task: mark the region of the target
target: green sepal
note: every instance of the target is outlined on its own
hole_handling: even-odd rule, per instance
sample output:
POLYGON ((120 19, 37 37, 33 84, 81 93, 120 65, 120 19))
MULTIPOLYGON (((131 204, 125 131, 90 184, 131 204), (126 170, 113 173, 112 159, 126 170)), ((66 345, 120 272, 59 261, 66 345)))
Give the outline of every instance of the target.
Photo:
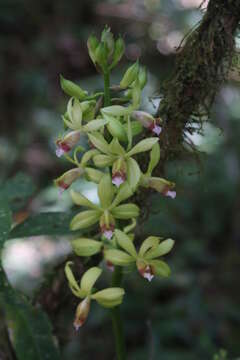
POLYGON ((120 266, 127 266, 132 263, 135 262, 135 258, 123 251, 115 249, 109 249, 111 250, 106 250, 104 253, 104 257, 106 260, 111 262, 112 264, 120 266))
POLYGON ((118 245, 128 253, 134 258, 138 257, 137 256, 137 253, 134 245, 133 244, 133 243, 125 233, 117 229, 116 228, 115 233, 114 231, 117 241, 118 245))
POLYGON ((100 211, 96 210, 88 210, 79 213, 73 218, 70 224, 70 229, 73 231, 86 228, 94 224, 99 220, 101 213, 100 211))
POLYGON ((140 216, 139 215, 140 211, 137 205, 133 204, 124 204, 116 207, 111 211, 114 218, 119 219, 128 219, 132 218, 140 216))
POLYGON ((80 238, 72 241, 71 240, 71 244, 76 255, 86 257, 94 255, 100 252, 103 244, 100 242, 92 239, 84 238, 80 238))
POLYGON ((92 267, 84 273, 81 279, 80 285, 82 290, 86 292, 89 295, 95 283, 100 276, 103 270, 98 267, 92 267))

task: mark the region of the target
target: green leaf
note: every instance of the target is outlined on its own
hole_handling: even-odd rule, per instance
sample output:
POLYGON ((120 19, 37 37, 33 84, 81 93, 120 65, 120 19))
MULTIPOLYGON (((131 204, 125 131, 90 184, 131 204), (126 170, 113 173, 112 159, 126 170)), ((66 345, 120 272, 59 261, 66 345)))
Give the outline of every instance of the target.
POLYGON ((60 212, 49 212, 44 213, 40 213, 32 216, 22 223, 13 228, 8 237, 9 239, 27 237, 31 236, 50 235, 61 235, 70 234, 71 232, 69 228, 69 224, 75 212, 68 213, 60 212))
POLYGON ((10 334, 11 334, 10 338, 18 360, 60 360, 60 356, 54 342, 51 325, 47 316, 39 307, 37 308, 32 306, 23 295, 11 288, 1 268, 0 271, 0 302, 10 334))
POLYGON ((5 242, 8 238, 8 235, 10 231, 12 222, 11 210, 10 209, 7 201, 4 197, 0 195, 0 249, 2 248, 5 242))
POLYGON ((8 179, 6 183, 5 184, 1 186, 0 194, 3 194, 6 199, 9 203, 10 208, 14 211, 17 211, 24 207, 24 206, 29 199, 31 197, 35 190, 35 186, 32 181, 32 179, 28 176, 22 173, 18 173, 16 176, 11 179, 8 179))

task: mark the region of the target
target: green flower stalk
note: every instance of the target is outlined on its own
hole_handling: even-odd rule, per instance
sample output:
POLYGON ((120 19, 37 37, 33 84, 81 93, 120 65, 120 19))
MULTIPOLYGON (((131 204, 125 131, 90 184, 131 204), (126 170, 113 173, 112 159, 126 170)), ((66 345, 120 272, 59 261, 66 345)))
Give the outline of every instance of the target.
POLYGON ((73 182, 81 178, 96 184, 98 193, 98 202, 94 203, 81 193, 71 190, 70 194, 74 204, 81 207, 79 212, 71 220, 70 227, 72 231, 81 230, 81 236, 71 240, 72 247, 76 256, 87 258, 98 254, 97 259, 102 258, 113 271, 112 286, 99 291, 95 290, 95 283, 103 271, 99 266, 88 269, 78 283, 70 267, 71 262, 66 263, 65 272, 72 293, 81 300, 77 307, 74 323, 75 328, 79 329, 87 319, 93 301, 106 308, 114 308, 111 313, 118 360, 126 360, 126 354, 120 313, 118 307, 123 302, 124 290, 121 286, 122 276, 122 267, 127 267, 129 271, 136 269, 142 277, 150 281, 155 277, 170 276, 170 268, 162 258, 171 251, 175 241, 154 236, 148 236, 139 246, 135 246, 135 229, 138 225, 138 219, 141 209, 136 205, 134 196, 144 189, 150 188, 164 195, 172 198, 176 197, 175 184, 171 181, 157 177, 153 173, 160 160, 159 136, 161 136, 161 120, 140 109, 142 91, 147 82, 147 70, 136 62, 126 70, 119 84, 111 86, 110 73, 119 62, 124 54, 125 46, 122 37, 115 38, 107 26, 98 39, 94 34, 90 36, 87 43, 89 55, 97 70, 102 74, 104 81, 104 91, 91 94, 77 84, 60 76, 60 82, 63 90, 69 97, 66 110, 62 116, 64 133, 56 142, 56 156, 62 156, 74 166, 54 181, 61 191, 69 188, 73 182), (149 164, 141 164, 145 152, 149 159, 149 164), (84 148, 82 142, 84 136, 88 141, 90 148, 84 148), (152 134, 149 138, 149 130, 152 134))

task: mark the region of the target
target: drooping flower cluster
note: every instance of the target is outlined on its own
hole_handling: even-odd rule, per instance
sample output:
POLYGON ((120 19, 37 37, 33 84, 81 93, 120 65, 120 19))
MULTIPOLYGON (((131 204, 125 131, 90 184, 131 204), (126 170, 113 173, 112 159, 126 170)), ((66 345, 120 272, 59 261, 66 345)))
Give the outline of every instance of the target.
MULTIPOLYGON (((80 211, 72 220, 70 226, 72 231, 81 230, 83 234, 85 230, 95 229, 93 225, 98 224, 93 238, 82 237, 72 240, 72 247, 77 256, 89 257, 101 252, 108 267, 122 266, 138 270, 141 276, 149 281, 155 276, 167 276, 171 273, 168 265, 159 258, 168 253, 172 248, 174 243, 172 239, 163 240, 159 237, 149 236, 141 245, 139 249, 134 243, 135 238, 134 231, 140 211, 139 207, 130 199, 141 187, 154 189, 163 195, 175 198, 175 183, 151 175, 160 160, 159 136, 161 136, 161 119, 139 110, 141 101, 141 93, 147 81, 147 74, 146 69, 140 66, 138 61, 128 68, 119 84, 111 86, 109 78, 111 70, 118 64, 124 52, 124 43, 121 37, 114 41, 110 28, 105 28, 99 41, 95 36, 90 36, 88 43, 89 54, 95 66, 104 75, 104 92, 90 94, 74 83, 61 77, 61 86, 64 92, 70 96, 66 112, 62 115, 65 133, 56 140, 56 156, 64 156, 74 167, 63 174, 55 182, 61 192, 69 188, 74 181, 80 177, 97 184, 99 203, 95 204, 82 194, 71 189, 71 195, 73 203, 86 209, 80 211), (149 152, 149 164, 146 172, 142 171, 139 154, 149 152), (85 149, 79 144, 83 138, 88 139, 89 149, 85 149)), ((125 291, 119 287, 109 288, 96 292, 93 286, 103 270, 97 267, 89 269, 83 276, 79 285, 72 272, 68 262, 65 269, 69 285, 74 295, 82 299, 76 311, 75 327, 79 328, 84 322, 89 312, 91 300, 96 300, 101 306, 110 307, 120 305, 125 291)))

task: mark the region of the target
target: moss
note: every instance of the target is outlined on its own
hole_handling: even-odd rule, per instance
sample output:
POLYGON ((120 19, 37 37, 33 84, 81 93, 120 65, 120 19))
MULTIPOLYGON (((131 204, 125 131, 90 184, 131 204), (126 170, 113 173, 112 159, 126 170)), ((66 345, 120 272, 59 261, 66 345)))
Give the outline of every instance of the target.
POLYGON ((208 7, 201 22, 197 28, 189 34, 185 40, 185 45, 179 48, 177 52, 175 69, 172 76, 163 86, 163 97, 157 114, 163 118, 163 131, 161 139, 162 159, 162 165, 170 157, 174 157, 179 156, 179 151, 183 151, 183 145, 186 141, 188 135, 196 131, 201 131, 203 122, 209 119, 212 104, 221 84, 225 81, 229 70, 232 64, 232 60, 235 50, 235 43, 234 36, 239 25, 240 17, 240 0, 210 0, 208 7))

